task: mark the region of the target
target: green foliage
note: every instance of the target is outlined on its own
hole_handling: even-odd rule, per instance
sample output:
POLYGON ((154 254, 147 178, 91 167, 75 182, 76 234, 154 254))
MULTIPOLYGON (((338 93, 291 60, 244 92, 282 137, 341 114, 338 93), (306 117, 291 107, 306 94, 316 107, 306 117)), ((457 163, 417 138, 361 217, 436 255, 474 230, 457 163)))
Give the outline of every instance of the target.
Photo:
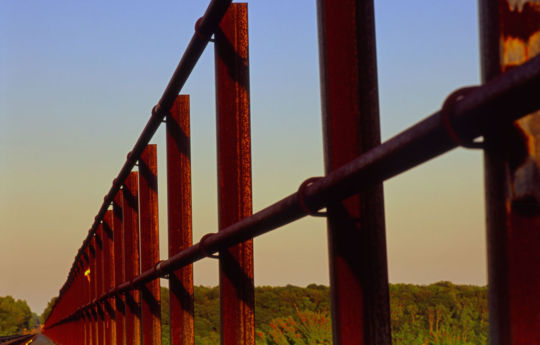
POLYGON ((33 312, 32 313, 31 318, 28 323, 28 329, 31 329, 38 328, 40 324, 40 316, 33 312))
POLYGON ((487 295, 485 287, 455 285, 449 282, 440 282, 426 286, 422 286, 406 284, 395 284, 390 286, 391 316, 391 321, 393 344, 397 345, 404 344, 456 345, 475 344, 487 344, 488 319, 487 310, 487 295))
POLYGON ((30 323, 32 319, 32 313, 25 300, 16 300, 9 296, 4 297, 0 297, 0 336, 15 335, 29 328, 30 323))
POLYGON ((332 343, 332 335, 330 319, 326 313, 307 311, 301 311, 297 310, 295 317, 291 316, 273 319, 270 323, 271 330, 266 333, 259 330, 256 333, 256 344, 261 345, 324 345, 332 343))
MULTIPOLYGON (((392 339, 394 345, 452 345, 487 344, 488 319, 487 310, 487 292, 485 287, 455 285, 449 282, 441 282, 425 286, 408 284, 390 284, 390 292, 392 339)), ((255 324, 257 345, 296 345, 331 344, 331 323, 329 315, 329 287, 312 284, 305 288, 288 285, 284 287, 257 287, 255 291, 255 324)), ((219 343, 219 287, 201 287, 194 288, 195 308, 195 345, 211 345, 219 343)), ((169 345, 169 298, 168 289, 162 287, 162 309, 163 345, 169 345)))
POLYGON ((48 303, 46 307, 42 313, 40 317, 41 324, 44 324, 52 310, 52 308, 54 305, 58 297, 53 297, 48 303))

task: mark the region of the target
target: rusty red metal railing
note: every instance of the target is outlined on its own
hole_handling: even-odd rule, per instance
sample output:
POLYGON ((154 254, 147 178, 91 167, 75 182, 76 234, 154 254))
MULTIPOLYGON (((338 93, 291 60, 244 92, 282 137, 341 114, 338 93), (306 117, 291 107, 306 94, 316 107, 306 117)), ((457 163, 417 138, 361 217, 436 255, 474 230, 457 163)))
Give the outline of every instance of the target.
MULTIPOLYGON (((492 152, 515 139, 500 134, 514 127, 514 121, 540 109, 540 56, 518 64, 499 75, 489 74, 482 86, 463 89, 451 94, 441 110, 385 142, 380 144, 373 10, 373 1, 318 0, 322 109, 324 127, 325 177, 307 179, 293 194, 252 215, 248 31, 247 4, 233 4, 227 0, 212 0, 202 18, 197 21, 194 34, 164 93, 109 191, 81 247, 44 328, 44 332, 59 344, 161 344, 161 334, 159 278, 168 278, 170 290, 170 338, 173 345, 194 344, 193 262, 209 257, 218 257, 220 264, 221 344, 254 344, 253 238, 308 215, 326 216, 328 221, 333 335, 334 344, 391 344, 382 185, 383 181, 459 146, 485 148, 488 161, 499 158, 492 152), (192 244, 189 95, 178 95, 213 34, 215 45, 219 203, 219 231, 205 235, 198 243, 192 244), (169 258, 159 262, 156 146, 148 143, 164 119, 166 119, 169 258), (484 144, 472 143, 479 136, 485 136, 484 144)), ((510 217, 512 227, 526 234, 518 240, 509 237, 508 230, 488 230, 491 246, 489 251, 491 330, 493 344, 521 344, 528 339, 538 342, 538 321, 529 312, 540 309, 540 301, 529 291, 540 291, 539 251, 518 252, 522 247, 539 248, 538 232, 525 231, 536 227, 537 211, 533 208, 510 217), (529 292, 522 297, 516 295, 521 291, 529 292)), ((489 1, 483 6, 485 52, 495 47, 499 36, 499 15, 489 1)), ((504 199, 488 197, 488 225, 502 216, 494 210, 503 205, 516 212, 523 204, 504 203, 504 199)), ((500 173, 488 166, 488 185, 497 191, 504 187, 492 179, 500 173)), ((488 64, 494 64, 488 51, 484 57, 488 64)))

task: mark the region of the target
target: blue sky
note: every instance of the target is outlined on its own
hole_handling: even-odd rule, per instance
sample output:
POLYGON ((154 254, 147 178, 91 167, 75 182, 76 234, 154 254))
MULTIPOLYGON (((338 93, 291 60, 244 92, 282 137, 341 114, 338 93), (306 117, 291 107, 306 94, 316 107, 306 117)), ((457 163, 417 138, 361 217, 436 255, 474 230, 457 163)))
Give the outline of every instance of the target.
MULTIPOLYGON (((150 110, 160 97, 193 32, 194 21, 203 14, 208 1, 104 1, 80 2, 53 0, 5 1, 0 16, 0 232, 0 294, 26 299, 39 314, 50 297, 56 295, 112 181, 148 119, 150 110)), ((249 1, 252 134, 254 205, 255 211, 294 191, 305 178, 323 174, 318 55, 315 1, 249 1)), ((460 149, 386 182, 385 189, 390 280, 394 282, 427 283, 444 279, 461 283, 486 284, 482 171, 482 154, 460 149)), ((479 83, 477 10, 475 1, 375 1, 382 137, 388 138, 438 109, 448 93, 461 86, 479 83)), ((182 92, 191 94, 194 240, 217 230, 213 48, 210 44, 182 92)), ((306 219, 255 240, 255 277, 257 285, 328 283, 325 223, 318 219, 306 219)), ((218 268, 211 259, 195 264, 195 279, 198 284, 215 285, 218 268)), ((166 254, 165 182, 163 173, 160 179, 160 219, 163 258, 166 254)), ((153 140, 158 146, 160 163, 158 172, 165 172, 162 128, 153 140)))

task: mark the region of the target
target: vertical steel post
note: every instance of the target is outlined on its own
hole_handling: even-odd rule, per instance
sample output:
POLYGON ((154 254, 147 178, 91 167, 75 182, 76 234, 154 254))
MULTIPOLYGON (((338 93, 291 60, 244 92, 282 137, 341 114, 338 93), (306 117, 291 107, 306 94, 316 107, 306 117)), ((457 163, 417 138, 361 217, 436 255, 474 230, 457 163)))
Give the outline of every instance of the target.
MULTIPOLYGON (((77 307, 80 303, 81 294, 77 293, 77 294, 73 293, 76 291, 80 292, 80 278, 81 274, 80 260, 74 263, 75 269, 73 279, 73 284, 70 290, 71 297, 69 302, 69 314, 71 314, 77 307)), ((76 334, 79 336, 77 340, 80 341, 83 334, 80 330, 80 319, 77 315, 71 322, 70 339, 71 342, 74 342, 76 334)))
MULTIPOLYGON (((103 264, 104 258, 104 247, 103 224, 101 223, 97 226, 95 240, 96 238, 96 271, 97 293, 97 298, 99 298, 103 295, 104 291, 104 268, 103 264)), ((98 344, 105 344, 105 313, 102 302, 97 304, 98 322, 98 344)))
MULTIPOLYGON (((157 152, 156 145, 148 145, 143 152, 139 160, 139 200, 141 253, 141 273, 154 267, 159 261, 159 239, 158 216, 157 152)), ((146 284, 141 290, 142 294, 142 340, 144 345, 161 345, 161 337, 160 282, 158 278, 146 284)))
MULTIPOLYGON (((215 36, 216 95, 217 125, 219 228, 222 229, 252 214, 251 175, 250 105, 249 90, 248 22, 246 3, 234 3, 229 8, 221 22, 215 36)), ((250 240, 220 252, 221 343, 225 345, 254 344, 254 304, 253 259, 253 242, 250 240)))
MULTIPOLYGON (((124 253, 124 240, 123 217, 123 212, 122 208, 123 202, 123 196, 122 191, 119 191, 114 198, 113 207, 114 221, 113 219, 114 227, 114 234, 113 238, 114 242, 114 252, 115 280, 116 286, 123 283, 125 280, 124 253)), ((116 318, 116 345, 127 345, 125 342, 125 310, 124 297, 119 294, 115 296, 116 318)))
MULTIPOLYGON (((97 249, 96 240, 95 236, 93 236, 88 247, 90 260, 90 292, 91 302, 95 301, 97 294, 97 249)), ((93 305, 90 309, 92 316, 92 345, 99 345, 98 336, 98 329, 97 322, 98 324, 97 306, 93 305)))
MULTIPOLYGON (((138 275, 140 271, 139 240, 138 200, 138 172, 131 172, 124 182, 123 195, 123 215, 125 255, 125 277, 126 281, 130 281, 138 275)), ((125 326, 126 332, 126 344, 135 345, 141 345, 140 312, 140 291, 136 289, 127 292, 125 296, 126 310, 125 326)))
MULTIPOLYGON (((490 332, 490 343, 498 345, 521 344, 540 344, 540 300, 539 296, 540 282, 540 193, 540 113, 529 115, 504 128, 485 136, 486 148, 484 157, 485 177, 488 260, 488 285, 490 332)), ((487 82, 506 70, 524 62, 540 52, 540 7, 534 1, 479 0, 480 20, 482 76, 483 82, 487 82)))
MULTIPOLYGON (((168 210, 168 237, 169 257, 192 245, 191 171, 190 148, 190 126, 189 95, 179 95, 175 101, 167 118, 166 126, 167 138, 167 166, 168 210)), ((170 302, 170 345, 194 345, 194 337, 193 265, 190 264, 179 269, 170 274, 169 282, 170 302)))
MULTIPOLYGON (((90 262, 90 258, 88 254, 88 250, 89 249, 85 248, 82 254, 82 258, 84 261, 83 273, 82 292, 82 305, 87 305, 90 301, 90 286, 89 282, 90 262)), ((92 345, 91 334, 91 316, 88 310, 83 310, 84 330, 84 345, 92 345)))
MULTIPOLYGON (((85 266, 84 261, 82 257, 77 260, 79 260, 79 265, 80 269, 78 275, 78 280, 76 293, 78 297, 77 298, 77 304, 73 306, 76 310, 84 305, 85 295, 85 286, 84 282, 85 278, 84 279, 85 266)), ((85 320, 84 313, 78 313, 77 318, 78 328, 77 341, 83 345, 87 345, 86 338, 86 324, 85 320)))
MULTIPOLYGON (((104 260, 105 293, 115 287, 115 274, 114 270, 115 266, 114 249, 113 237, 114 235, 114 218, 112 210, 108 210, 105 214, 103 220, 104 260)), ((116 343, 116 307, 113 299, 109 298, 104 301, 104 307, 106 311, 106 336, 105 345, 111 345, 116 343)))
MULTIPOLYGON (((378 97, 373 0, 318 0, 318 14, 321 90, 325 164, 326 173, 333 171, 364 152, 380 144, 378 97)), ((384 210, 382 184, 378 184, 353 197, 328 207, 328 234, 333 333, 334 344, 391 344, 384 210)))

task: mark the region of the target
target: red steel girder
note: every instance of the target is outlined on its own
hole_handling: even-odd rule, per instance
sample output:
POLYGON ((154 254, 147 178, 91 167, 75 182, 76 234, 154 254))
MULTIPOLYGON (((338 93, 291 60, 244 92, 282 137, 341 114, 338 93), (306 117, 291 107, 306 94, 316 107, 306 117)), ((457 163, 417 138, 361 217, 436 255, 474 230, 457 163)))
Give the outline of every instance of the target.
MULTIPOLYGON (((92 257, 89 246, 84 251, 83 256, 85 260, 85 268, 84 277, 85 275, 84 284, 84 305, 88 304, 92 301, 91 278, 92 273, 91 268, 92 257)), ((84 310, 85 320, 85 333, 86 337, 85 344, 88 345, 93 345, 93 326, 94 320, 91 309, 84 310)))
MULTIPOLYGON (((247 3, 234 3, 229 8, 215 33, 216 98, 217 124, 218 184, 219 230, 252 215, 250 113, 249 83, 248 28, 247 3)), ((219 252, 220 271, 221 333, 221 345, 251 345, 255 343, 254 332, 253 239, 251 239, 219 252)))
MULTIPOLYGON (((326 174, 336 170, 357 157, 380 144, 374 16, 373 0, 318 0, 318 14, 324 153, 326 174)), ((384 211, 382 182, 363 189, 360 193, 340 202, 328 204, 328 229, 330 280, 333 328, 333 340, 335 345, 355 344, 391 344, 384 211)))
MULTIPOLYGON (((124 282, 125 278, 124 251, 124 240, 123 217, 123 195, 121 190, 116 195, 113 202, 114 228, 114 234, 113 238, 114 244, 114 252, 115 280, 116 286, 124 282)), ((127 345, 125 341, 125 309, 124 296, 120 294, 115 295, 116 319, 116 345, 127 345)))
MULTIPOLYGON (((190 135, 189 95, 179 95, 174 103, 166 122, 167 142, 168 233, 169 258, 192 245, 192 213, 191 180, 190 135)), ((169 274, 170 310, 170 345, 194 345, 194 318, 193 275, 193 265, 189 264, 169 274)))
MULTIPOLYGON (((108 210, 105 214, 103 220, 103 233, 104 255, 104 283, 105 293, 116 287, 115 280, 115 274, 114 270, 115 266, 114 247, 113 237, 114 235, 114 218, 112 210, 108 210)), ((106 312, 105 335, 105 345, 112 345, 116 343, 116 306, 113 298, 106 298, 104 301, 104 307, 106 312)))
MULTIPOLYGON (((158 204, 157 161, 157 150, 156 145, 148 145, 141 155, 139 162, 139 197, 140 235, 141 251, 140 253, 141 263, 140 267, 141 273, 156 266, 160 259, 159 252, 158 204)), ((145 284, 141 289, 141 294, 142 298, 141 302, 142 342, 146 345, 161 345, 161 310, 160 279, 155 279, 145 284)))
MULTIPOLYGON (((540 177, 540 114, 536 112, 519 119, 511 125, 485 136, 485 152, 484 156, 486 203, 488 266, 488 290, 490 329, 490 343, 496 345, 523 344, 540 344, 540 249, 540 177)), ((532 1, 480 0, 480 19, 482 78, 484 83, 497 78, 501 73, 514 69, 539 53, 540 39, 540 7, 532 1)))
MULTIPOLYGON (((88 250, 90 262, 90 283, 90 302, 94 302, 97 297, 97 265, 96 240, 94 236, 89 243, 88 250)), ((98 336, 98 323, 97 306, 91 305, 90 312, 92 316, 91 334, 92 340, 92 345, 99 345, 98 336)))
MULTIPOLYGON (((96 296, 102 296, 105 292, 104 269, 104 258, 103 225, 104 224, 100 223, 97 228, 95 233, 96 247, 96 287, 97 291, 96 296)), ((104 306, 101 302, 97 304, 98 326, 98 334, 97 343, 101 345, 106 343, 105 340, 105 322, 106 324, 104 306)))
MULTIPOLYGON (((138 172, 131 172, 124 182, 123 189, 123 208, 122 206, 123 215, 125 255, 125 280, 129 282, 137 276, 140 272, 139 237, 138 202, 138 172)), ((125 293, 126 315, 125 322, 126 344, 137 345, 141 345, 140 291, 136 290, 132 290, 125 293)))

